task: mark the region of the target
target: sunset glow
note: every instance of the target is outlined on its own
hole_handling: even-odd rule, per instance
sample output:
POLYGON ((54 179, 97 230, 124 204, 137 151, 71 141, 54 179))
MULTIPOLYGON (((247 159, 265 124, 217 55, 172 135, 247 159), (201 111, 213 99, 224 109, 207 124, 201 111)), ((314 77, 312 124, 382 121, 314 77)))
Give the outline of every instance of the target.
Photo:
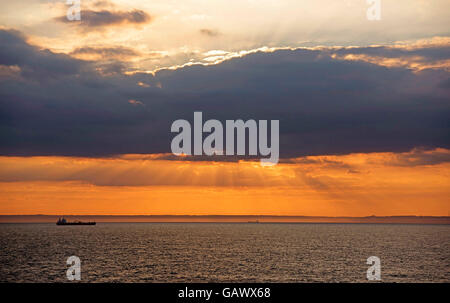
POLYGON ((292 159, 273 167, 262 167, 258 161, 218 162, 159 160, 155 156, 131 155, 105 159, 54 157, 0 157, 1 200, 0 214, 84 214, 103 215, 107 214, 126 215, 250 215, 362 216, 377 215, 381 216, 404 215, 445 216, 449 211, 448 198, 450 194, 450 163, 442 162, 450 157, 450 150, 438 149, 433 151, 414 150, 408 153, 388 153, 354 154, 342 156, 315 156, 292 159))

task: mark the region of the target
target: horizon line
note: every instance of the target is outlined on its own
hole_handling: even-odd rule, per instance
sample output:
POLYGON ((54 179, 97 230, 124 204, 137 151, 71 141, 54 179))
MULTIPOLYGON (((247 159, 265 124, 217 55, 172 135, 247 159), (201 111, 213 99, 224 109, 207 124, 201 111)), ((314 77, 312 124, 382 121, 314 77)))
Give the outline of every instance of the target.
POLYGON ((376 215, 354 216, 344 216, 346 215, 338 216, 316 215, 289 215, 267 214, 260 215, 256 214, 63 214, 65 215, 57 214, 41 214, 0 214, 0 216, 93 216, 104 217, 108 216, 121 217, 123 216, 128 217, 293 217, 316 218, 370 218, 374 217, 376 218, 399 217, 428 217, 432 218, 437 217, 446 217, 450 218, 450 215, 405 215, 401 214, 397 215, 376 215))
POLYGON ((285 215, 62 215, 55 215, 36 214, 32 215, 0 215, 0 223, 55 223, 57 218, 64 217, 74 220, 75 219, 79 220, 94 221, 101 223, 371 223, 378 224, 382 223, 403 224, 441 224, 450 225, 450 216, 422 216, 412 215, 378 216, 351 217, 339 216, 337 217, 323 216, 285 215))

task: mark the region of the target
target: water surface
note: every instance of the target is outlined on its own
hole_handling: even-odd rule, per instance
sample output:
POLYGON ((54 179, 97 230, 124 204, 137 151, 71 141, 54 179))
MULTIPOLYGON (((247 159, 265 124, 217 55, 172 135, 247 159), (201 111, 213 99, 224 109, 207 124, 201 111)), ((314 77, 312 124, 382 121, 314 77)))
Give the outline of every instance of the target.
POLYGON ((371 256, 378 256, 381 260, 381 277, 383 282, 450 282, 450 225, 358 224, 272 224, 206 223, 100 223, 95 226, 57 226, 53 224, 0 224, 0 282, 66 282, 67 258, 74 255, 81 259, 82 281, 87 282, 366 282, 366 259, 371 256))

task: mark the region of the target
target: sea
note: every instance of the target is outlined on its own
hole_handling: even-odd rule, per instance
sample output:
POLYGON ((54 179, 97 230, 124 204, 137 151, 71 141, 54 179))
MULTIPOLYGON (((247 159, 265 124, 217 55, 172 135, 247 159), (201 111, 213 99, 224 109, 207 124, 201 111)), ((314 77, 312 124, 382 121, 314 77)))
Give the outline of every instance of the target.
POLYGON ((0 224, 0 282, 69 282, 67 272, 73 264, 67 264, 67 259, 73 255, 80 259, 80 282, 369 282, 367 272, 373 263, 368 264, 367 259, 374 256, 380 259, 380 282, 450 282, 450 225, 388 224, 250 223, 99 223, 95 226, 57 226, 53 223, 0 224))

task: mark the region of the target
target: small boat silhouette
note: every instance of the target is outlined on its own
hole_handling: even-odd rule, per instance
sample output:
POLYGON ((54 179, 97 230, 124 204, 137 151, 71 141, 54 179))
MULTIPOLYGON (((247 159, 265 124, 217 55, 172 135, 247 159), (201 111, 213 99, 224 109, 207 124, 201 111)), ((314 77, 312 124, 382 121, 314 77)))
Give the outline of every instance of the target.
POLYGON ((78 221, 68 222, 63 216, 61 219, 60 217, 56 223, 56 225, 96 225, 96 222, 86 222, 78 221))

